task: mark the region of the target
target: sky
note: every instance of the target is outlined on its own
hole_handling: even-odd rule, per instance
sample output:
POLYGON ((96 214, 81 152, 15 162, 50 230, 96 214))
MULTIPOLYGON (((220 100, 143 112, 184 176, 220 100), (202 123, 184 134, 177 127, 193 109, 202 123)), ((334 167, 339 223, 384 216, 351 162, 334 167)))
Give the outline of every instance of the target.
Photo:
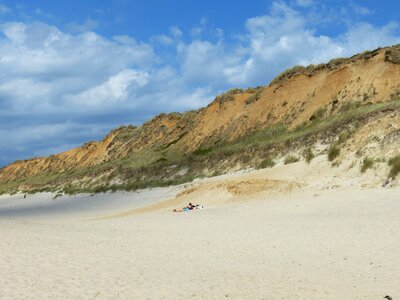
POLYGON ((109 131, 122 125, 132 124, 137 126, 161 112, 186 111, 205 106, 219 94, 231 88, 244 88, 267 84, 278 74, 288 67, 326 62, 333 58, 350 56, 363 51, 400 43, 400 1, 290 0, 265 1, 213 0, 82 0, 78 1, 30 0, 0 0, 0 167, 16 160, 50 155, 76 147, 86 142, 103 138, 109 131))

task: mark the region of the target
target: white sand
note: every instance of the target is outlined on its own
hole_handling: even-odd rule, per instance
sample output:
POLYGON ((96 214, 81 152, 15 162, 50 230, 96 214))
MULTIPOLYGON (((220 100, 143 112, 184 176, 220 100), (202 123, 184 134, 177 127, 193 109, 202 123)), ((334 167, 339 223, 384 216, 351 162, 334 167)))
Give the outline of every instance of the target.
MULTIPOLYGON (((295 165, 247 174, 241 173, 199 182, 175 199, 174 195, 179 189, 158 189, 137 194, 141 200, 151 195, 148 209, 136 209, 145 205, 122 200, 112 209, 101 201, 97 207, 82 205, 83 209, 44 214, 27 212, 14 215, 10 208, 17 205, 6 197, 0 197, 0 212, 8 209, 8 214, 0 218, 0 299, 269 299, 382 299, 386 295, 400 299, 400 188, 359 188, 346 185, 333 190, 328 188, 332 183, 326 177, 320 187, 299 186, 311 173, 299 177, 296 169, 306 169, 302 164, 295 165), (187 213, 171 213, 169 208, 187 201, 206 203, 206 209, 187 213), (283 173, 299 179, 296 183, 274 182, 272 188, 265 179, 284 180, 283 173), (154 201, 171 197, 173 200, 154 205, 154 201), (95 215, 103 218, 87 220, 95 215)), ((14 196, 13 201, 22 207, 30 200, 14 196)), ((100 197, 135 198, 134 194, 124 194, 120 197, 107 194, 100 197)), ((51 200, 43 196, 39 196, 41 205, 51 200)))

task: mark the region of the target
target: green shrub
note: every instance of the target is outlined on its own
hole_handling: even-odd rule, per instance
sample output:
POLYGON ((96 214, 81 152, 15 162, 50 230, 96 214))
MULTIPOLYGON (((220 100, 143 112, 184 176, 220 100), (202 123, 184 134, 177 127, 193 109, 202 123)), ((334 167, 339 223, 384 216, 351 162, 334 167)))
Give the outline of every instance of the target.
POLYGON ((361 102, 348 101, 350 102, 346 102, 340 107, 340 111, 343 112, 348 112, 356 109, 363 105, 362 104, 361 102))
POLYGON ((244 91, 241 89, 235 88, 228 91, 227 92, 217 96, 214 101, 218 102, 221 104, 235 100, 234 99, 234 95, 236 95, 241 93, 244 91))
POLYGON ((319 109, 313 113, 313 115, 308 119, 311 121, 322 119, 325 116, 326 112, 327 109, 325 108, 321 108, 319 109))
POLYGON ((206 155, 208 154, 213 150, 212 147, 208 147, 210 148, 200 148, 194 151, 193 154, 196 155, 206 155))
POLYGON ((244 164, 248 164, 252 159, 252 156, 244 154, 245 155, 241 155, 238 160, 244 164))
POLYGON ((79 193, 79 190, 76 188, 71 186, 67 186, 63 188, 62 192, 67 195, 73 195, 79 193))
POLYGON ((239 94, 244 92, 244 90, 239 88, 234 88, 230 89, 227 93, 234 95, 239 94))
POLYGON ((139 183, 135 181, 136 182, 130 182, 126 184, 122 187, 121 188, 122 190, 131 191, 135 191, 140 188, 140 184, 139 183))
POLYGON ((326 65, 322 63, 317 65, 312 64, 307 66, 306 68, 309 73, 313 73, 318 70, 323 69, 325 66, 326 65))
POLYGON ((354 131, 352 130, 347 130, 343 132, 339 135, 339 138, 337 144, 342 144, 344 143, 350 138, 354 131))
POLYGON ((395 178, 400 172, 400 155, 398 155, 390 159, 388 163, 391 168, 389 175, 391 178, 395 178))
POLYGON ((275 163, 272 159, 268 157, 268 158, 265 159, 261 161, 261 162, 258 167, 258 169, 262 169, 272 167, 276 164, 275 163))
POLYGON ((161 164, 169 161, 168 160, 168 159, 164 157, 162 157, 152 163, 153 164, 161 164))
POLYGON ((374 57, 378 54, 379 54, 379 50, 382 48, 378 48, 374 50, 369 50, 365 51, 358 55, 355 56, 361 58, 367 60, 368 60, 374 57))
POLYGON ((222 175, 223 173, 217 170, 215 170, 211 175, 211 177, 214 177, 222 175))
POLYGON ((390 62, 396 64, 400 64, 400 49, 392 48, 394 49, 387 50, 385 54, 385 60, 386 62, 390 62))
POLYGON ((284 82, 289 79, 293 76, 301 74, 305 72, 306 70, 306 68, 302 66, 297 66, 299 65, 295 66, 286 70, 280 74, 271 81, 270 85, 276 84, 284 82))
POLYGON ((284 163, 285 165, 288 164, 294 163, 299 161, 299 158, 298 158, 294 156, 290 155, 291 156, 287 156, 285 159, 284 163))
POLYGON ((335 160, 339 155, 340 153, 340 149, 337 144, 333 144, 333 146, 332 144, 328 151, 328 160, 331 161, 335 160))
POLYGON ((96 187, 93 189, 93 192, 97 194, 98 193, 104 193, 110 190, 110 187, 109 187, 105 185, 101 185, 96 187))
POLYGON ((373 165, 375 161, 372 159, 368 157, 365 157, 362 164, 361 168, 361 172, 364 173, 367 169, 372 168, 373 165))
POLYGON ((311 148, 308 148, 304 150, 303 155, 307 163, 310 163, 315 156, 311 148))
POLYGON ((246 105, 248 105, 259 100, 261 97, 261 96, 263 89, 258 89, 245 101, 246 105))
POLYGON ((333 67, 341 65, 347 62, 349 60, 345 58, 333 58, 335 59, 331 59, 328 63, 329 66, 333 66, 333 67))

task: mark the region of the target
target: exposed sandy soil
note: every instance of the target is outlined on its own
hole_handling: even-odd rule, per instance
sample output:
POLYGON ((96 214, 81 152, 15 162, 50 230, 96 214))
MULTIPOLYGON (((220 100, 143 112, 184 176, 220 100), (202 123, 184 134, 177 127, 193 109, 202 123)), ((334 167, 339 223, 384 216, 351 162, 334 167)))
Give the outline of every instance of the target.
POLYGON ((21 195, 0 197, 0 299, 332 299, 382 299, 386 295, 399 299, 400 259, 398 252, 400 245, 400 189, 395 181, 383 189, 380 173, 387 170, 374 169, 361 176, 356 168, 348 169, 348 161, 337 168, 330 168, 323 157, 317 157, 310 166, 302 162, 265 170, 242 172, 196 181, 179 187, 155 189, 131 193, 106 194, 93 196, 64 197, 53 200, 50 194, 29 196, 25 200, 21 195), (171 209, 181 207, 189 202, 202 204, 206 208, 186 213, 173 213, 171 209))

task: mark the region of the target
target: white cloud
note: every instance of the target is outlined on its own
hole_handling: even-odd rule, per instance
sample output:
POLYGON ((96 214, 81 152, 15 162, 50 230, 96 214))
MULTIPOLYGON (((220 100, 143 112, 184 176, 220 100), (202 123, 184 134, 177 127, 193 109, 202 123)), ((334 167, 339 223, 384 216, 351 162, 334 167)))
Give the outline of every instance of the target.
POLYGON ((346 49, 345 54, 350 55, 354 53, 369 49, 374 49, 383 46, 387 46, 400 43, 400 38, 399 31, 400 27, 398 23, 392 22, 384 26, 380 27, 376 27, 370 24, 366 23, 360 23, 356 24, 347 32, 338 38, 338 43, 342 44, 345 49, 346 49))
POLYGON ((153 36, 152 41, 163 45, 170 45, 174 44, 174 40, 170 37, 166 35, 162 34, 162 35, 153 36))
POLYGON ((182 74, 188 81, 199 82, 218 80, 219 74, 221 70, 225 65, 223 61, 224 49, 219 44, 215 45, 208 41, 194 41, 187 45, 180 45, 178 51, 182 58, 182 74), (204 66, 208 66, 205 69, 204 66))
POLYGON ((26 25, 22 23, 7 23, 3 25, 0 28, 3 33, 8 39, 12 44, 19 44, 23 43, 26 39, 26 35, 25 33, 26 29, 26 25))
POLYGON ((183 61, 184 73, 192 76, 197 75, 197 81, 201 83, 201 78, 208 78, 233 85, 248 86, 267 83, 273 77, 285 69, 294 65, 307 65, 313 63, 325 62, 334 57, 350 56, 358 52, 383 46, 400 43, 399 27, 397 23, 389 23, 384 26, 380 27, 365 23, 352 23, 344 34, 331 37, 315 33, 313 20, 309 19, 284 2, 279 1, 272 4, 269 14, 255 17, 248 19, 246 23, 247 34, 241 37, 240 44, 236 44, 233 49, 220 41, 213 43, 204 40, 201 44, 194 42, 187 46, 186 57, 183 61))
MULTIPOLYGON (((100 126, 97 124, 84 124, 69 122, 70 121, 59 123, 47 123, 44 119, 42 124, 32 124, 19 126, 14 128, 0 129, 0 134, 2 137, 6 137, 7 140, 1 140, 0 145, 4 154, 8 152, 22 154, 27 153, 31 156, 40 156, 53 154, 70 149, 79 145, 79 140, 83 139, 87 139, 88 136, 93 136, 104 135, 108 129, 104 126, 100 126)), ((0 155, 6 158, 6 155, 0 155)))
POLYGON ((145 86, 148 82, 149 75, 147 73, 128 69, 120 72, 112 76, 105 82, 97 86, 91 88, 79 94, 73 98, 77 105, 81 104, 82 105, 93 106, 98 107, 104 105, 111 105, 116 101, 124 101, 129 97, 134 95, 136 89, 145 86))
MULTIPOLYGON (((53 27, 40 23, 28 24, 16 23, 7 23, 0 27, 7 38, 0 40, 0 91, 8 93, 9 97, 16 99, 15 103, 24 100, 26 105, 34 111, 38 103, 53 102, 55 98, 62 99, 68 98, 68 95, 76 95, 100 85, 114 76, 127 69, 141 69, 152 63, 154 56, 153 50, 149 45, 136 43, 132 38, 116 37, 114 41, 107 40, 96 34, 91 32, 75 35, 66 34, 53 27)), ((17 106, 10 109, 18 110, 17 106)), ((61 103, 55 103, 58 107, 61 103)))
POLYGON ((182 37, 183 34, 181 30, 178 26, 171 26, 170 29, 170 33, 171 33, 173 37, 178 38, 182 37))

